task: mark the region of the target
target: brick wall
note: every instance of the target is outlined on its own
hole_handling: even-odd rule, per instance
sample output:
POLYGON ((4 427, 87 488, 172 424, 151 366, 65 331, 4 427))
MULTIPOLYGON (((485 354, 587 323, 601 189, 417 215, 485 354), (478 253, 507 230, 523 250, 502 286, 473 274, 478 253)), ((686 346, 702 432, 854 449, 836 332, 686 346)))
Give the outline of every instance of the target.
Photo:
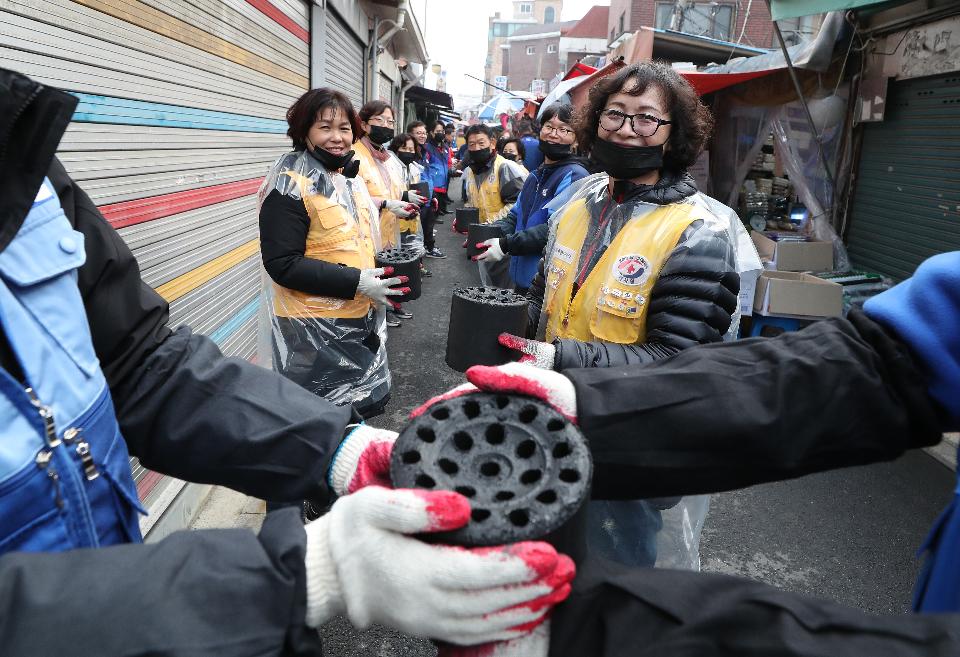
MULTIPOLYGON (((735 42, 740 34, 746 14, 746 5, 751 4, 749 19, 742 44, 765 48, 772 48, 773 32, 770 14, 766 4, 763 0, 753 0, 752 4, 747 0, 742 0, 738 3, 727 0, 720 0, 722 4, 734 6, 735 27, 732 31, 730 41, 735 42)), ((658 0, 612 0, 608 25, 608 30, 618 23, 621 12, 626 8, 629 31, 635 31, 642 26, 656 27, 655 23, 658 0)))
POLYGON ((635 14, 634 5, 641 4, 633 0, 611 0, 608 18, 608 22, 606 36, 609 42, 612 32, 614 37, 618 36, 619 32, 620 16, 624 14, 626 30, 631 32, 637 29, 632 21, 635 14))
POLYGON ((555 36, 548 38, 512 41, 509 51, 509 75, 511 88, 519 90, 527 90, 534 79, 544 79, 547 83, 563 69, 559 51, 559 37, 555 36), (553 45, 557 50, 552 53, 547 53, 547 45, 553 45), (534 54, 526 55, 527 47, 534 47, 534 54))

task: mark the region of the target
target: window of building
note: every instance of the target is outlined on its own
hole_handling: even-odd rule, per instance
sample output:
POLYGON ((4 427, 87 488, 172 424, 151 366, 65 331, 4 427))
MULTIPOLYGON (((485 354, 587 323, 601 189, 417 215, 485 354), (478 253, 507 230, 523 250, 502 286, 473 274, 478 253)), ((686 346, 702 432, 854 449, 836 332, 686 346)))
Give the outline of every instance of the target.
POLYGON ((557 44, 548 44, 547 47, 547 53, 556 53, 557 51, 557 44))
POLYGON ((544 24, 549 24, 555 22, 555 9, 552 7, 547 7, 544 14, 544 24))
POLYGON ((529 55, 534 55, 536 51, 534 46, 527 46, 526 50, 526 54, 529 55))
POLYGON ((616 28, 612 28, 610 34, 610 39, 609 39, 611 43, 616 39, 616 28))
POLYGON ((619 33, 621 34, 626 31, 625 30, 625 12, 622 12, 619 19, 619 33))
POLYGON ((520 2, 518 10, 520 15, 528 15, 533 13, 533 3, 527 2, 520 2))
MULTIPOLYGON (((709 37, 729 41, 734 28, 734 5, 712 2, 695 2, 688 4, 686 9, 682 13, 682 19, 679 26, 679 31, 689 34, 709 37)), ((676 3, 670 2, 658 2, 656 8, 655 26, 660 29, 671 29, 676 8, 676 3)))

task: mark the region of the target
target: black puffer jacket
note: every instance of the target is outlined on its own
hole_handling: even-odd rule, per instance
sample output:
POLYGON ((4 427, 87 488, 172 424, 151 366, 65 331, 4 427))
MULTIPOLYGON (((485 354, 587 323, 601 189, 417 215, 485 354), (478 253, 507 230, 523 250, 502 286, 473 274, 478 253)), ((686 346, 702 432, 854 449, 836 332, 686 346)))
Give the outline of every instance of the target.
MULTIPOLYGON (((632 345, 559 339, 555 340, 556 352, 554 368, 558 370, 587 367, 608 367, 652 362, 694 345, 721 341, 729 328, 738 303, 739 284, 734 247, 725 231, 719 231, 698 219, 686 229, 659 274, 650 295, 646 327, 646 342, 632 345)), ((665 174, 656 185, 650 186, 617 183, 613 191, 615 201, 621 205, 621 217, 630 217, 629 206, 642 202, 663 205, 679 202, 698 193, 693 179, 685 172, 678 174, 665 174)), ((531 331, 536 331, 545 292, 544 260, 542 260, 529 292, 531 331)), ((600 211, 610 194, 605 187, 594 199, 588 199, 591 227, 598 224, 600 211)), ((591 267, 601 258, 605 249, 597 249, 591 267)), ((625 220, 610 229, 615 233, 622 228, 625 220)))

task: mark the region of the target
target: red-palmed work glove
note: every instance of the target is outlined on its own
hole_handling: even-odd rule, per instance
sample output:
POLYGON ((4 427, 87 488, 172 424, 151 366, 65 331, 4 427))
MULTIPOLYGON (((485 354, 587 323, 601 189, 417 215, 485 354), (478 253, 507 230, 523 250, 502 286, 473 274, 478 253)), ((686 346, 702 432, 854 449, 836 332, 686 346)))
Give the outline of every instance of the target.
POLYGON ((398 217, 403 218, 408 218, 418 213, 419 207, 412 202, 398 201, 389 199, 384 201, 384 207, 398 217))
POLYGON ((376 622, 404 632, 464 646, 513 639, 528 633, 543 621, 550 609, 568 596, 575 569, 571 560, 544 542, 522 542, 513 545, 470 549, 424 543, 410 534, 454 530, 467 524, 471 518, 468 499, 450 491, 394 490, 371 486, 339 499, 327 514, 307 526, 306 565, 307 624, 314 628, 340 613, 361 630, 376 622))
POLYGON ((418 208, 422 206, 427 202, 427 198, 418 194, 417 192, 412 190, 408 190, 403 192, 401 200, 411 203, 417 206, 418 208))
POLYGON ((392 431, 376 428, 360 423, 341 442, 331 462, 328 472, 328 484, 337 496, 345 496, 367 486, 375 485, 392 488, 390 477, 390 461, 392 450, 398 434, 392 431))
POLYGON ((396 309, 399 305, 390 299, 391 296, 399 296, 411 292, 409 287, 398 288, 393 286, 408 282, 408 277, 403 276, 388 278, 380 278, 384 276, 391 276, 394 270, 392 267, 361 269, 357 290, 361 294, 366 295, 375 302, 381 304, 388 304, 396 309))
POLYGON ((500 238, 492 238, 476 244, 476 247, 484 249, 483 252, 472 258, 475 261, 500 262, 506 255, 501 247, 500 238))
POLYGON ((577 407, 575 387, 571 381, 561 373, 536 367, 530 364, 517 362, 498 366, 473 366, 466 371, 466 378, 475 388, 485 392, 526 395, 537 398, 551 405, 572 422, 577 423, 577 407))
POLYGON ((509 333, 501 333, 498 337, 499 343, 503 346, 523 354, 518 362, 528 363, 544 369, 554 369, 555 363, 556 347, 552 344, 520 337, 509 333))

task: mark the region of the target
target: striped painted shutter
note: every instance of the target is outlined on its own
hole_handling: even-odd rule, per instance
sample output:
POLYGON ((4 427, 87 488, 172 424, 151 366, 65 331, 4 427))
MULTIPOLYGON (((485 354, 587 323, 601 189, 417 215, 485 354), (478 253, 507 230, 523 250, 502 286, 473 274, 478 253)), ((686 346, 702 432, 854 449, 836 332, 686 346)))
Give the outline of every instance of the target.
MULTIPOLYGON (((256 361, 256 315, 259 287, 259 250, 255 194, 271 163, 287 149, 285 111, 309 85, 309 4, 303 0, 0 0, 0 59, 3 65, 79 96, 80 103, 60 146, 59 157, 75 181, 84 189, 134 252, 145 280, 171 303, 170 327, 186 324, 211 337, 226 354, 256 361)), ((184 483, 152 473, 133 463, 139 492, 151 513, 141 527, 147 532, 184 483)))

